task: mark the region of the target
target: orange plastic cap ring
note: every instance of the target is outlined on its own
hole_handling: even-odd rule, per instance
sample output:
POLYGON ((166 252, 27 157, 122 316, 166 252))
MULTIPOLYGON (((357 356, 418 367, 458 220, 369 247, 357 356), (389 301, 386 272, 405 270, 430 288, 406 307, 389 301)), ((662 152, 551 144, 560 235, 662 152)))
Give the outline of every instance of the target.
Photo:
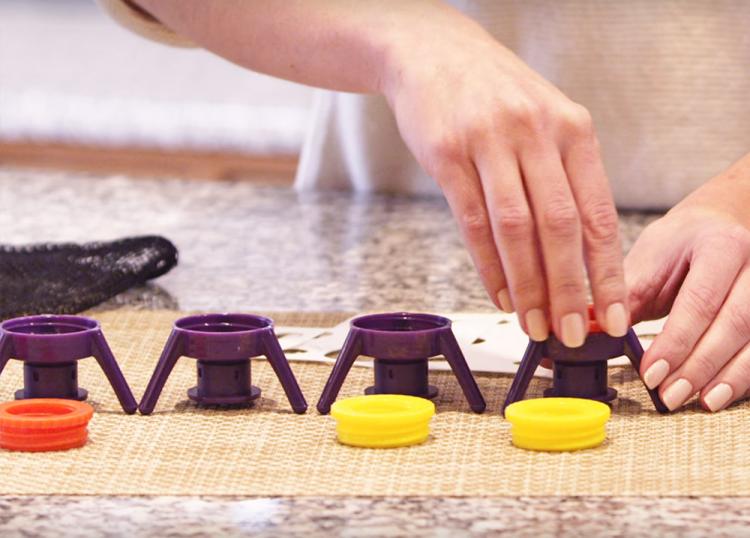
POLYGON ((85 445, 88 437, 87 426, 95 411, 89 404, 72 400, 58 399, 27 399, 0 404, 0 448, 19 451, 52 451, 72 449, 85 445))

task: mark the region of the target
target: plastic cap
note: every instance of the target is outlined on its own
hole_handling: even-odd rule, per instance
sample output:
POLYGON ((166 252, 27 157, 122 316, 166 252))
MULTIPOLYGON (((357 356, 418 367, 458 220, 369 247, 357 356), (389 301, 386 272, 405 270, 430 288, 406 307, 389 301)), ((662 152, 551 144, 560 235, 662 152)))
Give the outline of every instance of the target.
POLYGON ((552 397, 525 400, 513 403, 506 408, 505 413, 506 418, 511 424, 511 436, 513 444, 520 448, 541 451, 573 451, 599 446, 606 437, 606 424, 611 414, 609 406, 601 402, 579 398, 564 398, 552 397))
POLYGON ((85 445, 88 437, 87 426, 94 412, 91 406, 83 402, 61 399, 27 399, 0 404, 0 448, 19 451, 52 451, 72 449, 85 445))
POLYGON ((596 319, 596 315, 595 310, 593 304, 589 304, 587 308, 588 308, 589 323, 589 333, 599 333, 604 332, 603 328, 599 324, 596 319))
POLYGON ((430 401, 420 397, 392 394, 377 394, 350 398, 337 401, 331 406, 331 415, 337 422, 337 433, 340 443, 352 446, 372 448, 390 448, 408 446, 423 443, 429 436, 429 422, 435 412, 435 405, 430 401))

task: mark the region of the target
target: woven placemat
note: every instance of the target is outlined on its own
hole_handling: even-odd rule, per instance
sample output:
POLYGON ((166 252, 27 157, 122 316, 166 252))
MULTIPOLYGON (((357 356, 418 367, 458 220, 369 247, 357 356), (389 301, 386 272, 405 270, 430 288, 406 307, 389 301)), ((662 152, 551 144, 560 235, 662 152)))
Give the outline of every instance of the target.
MULTIPOLYGON (((43 455, 0 451, 0 494, 216 495, 359 496, 402 495, 442 496, 567 495, 750 495, 749 407, 745 403, 713 416, 703 412, 694 404, 674 416, 658 416, 653 410, 641 383, 629 368, 611 369, 611 384, 621 392, 608 427, 609 438, 601 448, 574 453, 551 454, 522 451, 509 444, 509 426, 498 412, 509 385, 510 377, 482 375, 477 378, 489 407, 483 416, 471 413, 454 378, 448 373, 432 373, 432 382, 440 388, 431 439, 424 445, 405 449, 375 450, 350 448, 336 443, 333 420, 313 410, 331 367, 325 364, 291 363, 311 407, 306 415, 293 415, 270 367, 263 360, 253 362, 253 380, 264 392, 254 408, 239 410, 197 409, 184 392, 195 383, 195 363, 183 358, 174 369, 153 416, 124 416, 94 359, 80 361, 80 379, 97 411, 90 427, 90 441, 83 449, 43 455)), ((141 397, 177 312, 117 311, 96 314, 137 398, 141 397)), ((277 325, 327 326, 341 321, 345 316, 330 314, 277 314, 277 325)), ((21 363, 13 360, 0 378, 0 400, 8 400, 21 384, 21 363)), ((371 382, 372 369, 354 367, 342 391, 342 396, 356 395, 371 382)), ((548 381, 534 380, 530 395, 539 395, 548 381)))

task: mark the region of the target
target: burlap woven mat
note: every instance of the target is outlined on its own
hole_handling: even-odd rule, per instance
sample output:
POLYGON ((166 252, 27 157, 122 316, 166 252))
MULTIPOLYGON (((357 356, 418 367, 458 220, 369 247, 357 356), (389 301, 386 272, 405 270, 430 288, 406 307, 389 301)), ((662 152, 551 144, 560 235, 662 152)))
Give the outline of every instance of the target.
MULTIPOLYGON (((377 450, 348 448, 335 442, 333 418, 318 415, 314 407, 331 365, 291 363, 311 407, 306 415, 293 415, 271 368, 262 360, 253 362, 253 380, 264 392, 256 407, 242 410, 197 409, 184 392, 195 383, 195 365, 192 359, 182 359, 169 379, 153 416, 125 416, 94 359, 80 361, 80 384, 90 390, 90 401, 97 411, 90 426, 90 441, 82 450, 43 454, 0 452, 0 494, 219 495, 358 496, 401 495, 443 496, 592 495, 750 495, 749 406, 745 403, 713 416, 703 412, 694 404, 674 416, 659 416, 653 411, 643 387, 629 368, 610 369, 611 384, 621 393, 608 428, 609 438, 601 448, 581 452, 556 454, 528 452, 514 448, 509 441, 509 426, 498 413, 509 384, 508 376, 477 376, 489 408, 483 416, 471 413, 454 378, 448 373, 432 373, 432 382, 440 388, 432 438, 424 445, 405 449, 377 450)), ((119 310, 96 314, 137 399, 141 397, 171 326, 180 313, 119 310)), ((276 314, 277 325, 327 326, 343 320, 343 316, 332 314, 276 314)), ((0 401, 8 400, 21 384, 21 362, 12 361, 0 378, 0 401)), ((372 370, 354 367, 342 391, 342 396, 356 395, 371 382, 372 370)), ((531 395, 539 395, 548 381, 535 380, 531 395)))

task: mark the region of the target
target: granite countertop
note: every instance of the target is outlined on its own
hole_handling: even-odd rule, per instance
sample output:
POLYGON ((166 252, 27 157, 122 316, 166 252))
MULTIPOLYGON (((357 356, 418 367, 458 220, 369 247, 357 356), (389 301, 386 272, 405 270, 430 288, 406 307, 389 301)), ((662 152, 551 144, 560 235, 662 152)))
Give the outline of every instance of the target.
MULTIPOLYGON (((115 297, 102 308, 132 307, 213 310, 285 310, 366 311, 405 309, 431 311, 487 311, 492 309, 460 241, 445 202, 439 199, 414 199, 334 193, 298 194, 290 189, 238 182, 208 182, 166 179, 105 178, 0 169, 0 226, 4 243, 106 240, 128 235, 163 234, 181 250, 179 267, 157 281, 115 297)), ((504 531, 513 536, 647 536, 684 535, 738 536, 750 522, 749 498, 446 498, 274 498, 180 497, 0 497, 0 536, 196 536, 210 534, 225 536, 331 536, 488 536, 504 531)), ((629 247, 644 225, 657 216, 632 213, 621 217, 625 248, 629 247)))
MULTIPOLYGON (((460 239, 446 203, 442 199, 355 195, 344 192, 298 194, 291 189, 236 182, 130 179, 123 177, 99 178, 0 170, 0 226, 3 243, 15 243, 107 240, 130 235, 161 234, 172 240, 180 250, 179 267, 152 284, 119 297, 105 307, 127 304, 145 308, 163 307, 187 310, 342 311, 346 312, 407 309, 433 311, 486 311, 493 310, 460 239)), ((623 234, 627 248, 653 215, 630 214, 623 217, 623 234)))

